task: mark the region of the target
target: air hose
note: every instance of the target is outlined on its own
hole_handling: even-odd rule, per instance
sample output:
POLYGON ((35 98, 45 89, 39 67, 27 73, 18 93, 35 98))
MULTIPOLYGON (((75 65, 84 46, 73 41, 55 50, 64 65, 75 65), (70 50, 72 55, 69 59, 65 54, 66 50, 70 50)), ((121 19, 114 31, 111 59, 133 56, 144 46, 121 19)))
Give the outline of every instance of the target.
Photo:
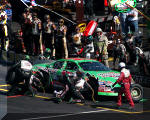
POLYGON ((89 88, 91 89, 92 93, 92 99, 95 104, 96 102, 96 101, 94 97, 95 92, 94 91, 90 84, 86 81, 85 81, 89 88))

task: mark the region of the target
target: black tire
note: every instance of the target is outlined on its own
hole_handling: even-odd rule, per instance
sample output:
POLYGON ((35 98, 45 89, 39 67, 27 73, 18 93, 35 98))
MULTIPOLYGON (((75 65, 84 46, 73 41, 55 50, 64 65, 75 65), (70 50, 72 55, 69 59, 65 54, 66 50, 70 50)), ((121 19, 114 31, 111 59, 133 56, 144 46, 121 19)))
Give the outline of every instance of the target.
POLYGON ((131 87, 130 91, 131 93, 132 98, 134 102, 139 102, 143 97, 143 89, 141 85, 137 84, 132 84, 131 87))

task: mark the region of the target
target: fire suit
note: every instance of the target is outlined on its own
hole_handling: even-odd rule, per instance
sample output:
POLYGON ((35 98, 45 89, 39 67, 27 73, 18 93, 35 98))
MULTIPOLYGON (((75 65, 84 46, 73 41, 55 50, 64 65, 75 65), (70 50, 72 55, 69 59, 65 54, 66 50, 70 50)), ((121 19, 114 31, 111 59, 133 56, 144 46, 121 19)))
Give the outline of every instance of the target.
POLYGON ((121 87, 118 94, 118 100, 117 105, 120 106, 122 105, 122 94, 124 94, 127 100, 128 100, 131 107, 134 107, 134 103, 131 96, 130 89, 130 88, 132 77, 129 71, 130 70, 125 69, 124 67, 121 71, 120 77, 118 79, 113 85, 113 88, 118 82, 121 86, 121 87))
POLYGON ((24 91, 25 88, 25 93, 26 92, 28 92, 32 94, 33 97, 35 95, 34 91, 35 92, 30 83, 30 81, 31 71, 29 70, 23 70, 23 67, 26 66, 25 63, 29 65, 30 67, 31 65, 31 64, 29 60, 22 60, 20 61, 11 67, 7 74, 6 79, 8 84, 11 84, 11 87, 8 92, 8 95, 13 95, 15 91, 15 90, 20 82, 24 82, 24 86, 26 87, 22 90, 24 91), (13 78, 14 75, 12 74, 15 73, 15 77, 13 78))
POLYGON ((109 67, 108 58, 107 45, 108 47, 108 38, 103 34, 101 35, 96 36, 95 45, 98 50, 99 56, 101 60, 102 60, 107 67, 109 67))

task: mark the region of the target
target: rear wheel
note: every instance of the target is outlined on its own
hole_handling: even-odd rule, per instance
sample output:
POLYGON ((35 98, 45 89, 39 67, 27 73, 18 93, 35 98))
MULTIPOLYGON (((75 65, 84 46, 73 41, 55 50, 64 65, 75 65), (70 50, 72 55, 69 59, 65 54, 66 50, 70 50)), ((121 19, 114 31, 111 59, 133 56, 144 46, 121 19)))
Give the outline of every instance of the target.
POLYGON ((143 97, 143 89, 141 85, 137 84, 132 84, 131 87, 130 91, 131 93, 132 98, 134 102, 139 102, 143 97))

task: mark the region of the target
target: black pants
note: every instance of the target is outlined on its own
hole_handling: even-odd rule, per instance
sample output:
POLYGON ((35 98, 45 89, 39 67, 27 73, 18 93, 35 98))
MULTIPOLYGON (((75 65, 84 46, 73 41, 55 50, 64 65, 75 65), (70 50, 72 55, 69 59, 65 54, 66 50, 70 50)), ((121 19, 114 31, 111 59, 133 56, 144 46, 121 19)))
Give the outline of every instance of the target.
POLYGON ((39 55, 40 51, 40 42, 39 44, 40 35, 32 35, 33 44, 34 46, 33 45, 34 49, 34 53, 35 55, 39 55))
POLYGON ((45 48, 50 48, 52 51, 53 47, 52 43, 53 35, 48 33, 44 33, 43 36, 43 42, 45 46, 45 48))
POLYGON ((55 55, 56 59, 62 59, 64 55, 63 41, 62 40, 63 37, 59 36, 58 35, 55 41, 55 55))
POLYGON ((24 34, 23 37, 24 44, 27 52, 27 54, 33 54, 33 44, 32 35, 30 34, 24 34))

